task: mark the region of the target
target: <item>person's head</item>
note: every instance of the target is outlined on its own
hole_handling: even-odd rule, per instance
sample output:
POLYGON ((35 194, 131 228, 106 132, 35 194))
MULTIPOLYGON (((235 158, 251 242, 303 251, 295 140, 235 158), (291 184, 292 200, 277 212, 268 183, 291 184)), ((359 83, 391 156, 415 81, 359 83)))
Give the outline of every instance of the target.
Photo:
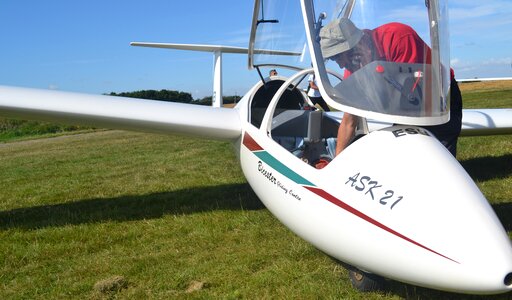
POLYGON ((322 54, 325 59, 329 59, 334 61, 338 64, 340 68, 345 68, 352 72, 353 72, 372 61, 372 56, 371 37, 356 27, 348 18, 342 18, 332 21, 320 30, 320 42, 322 54))
POLYGON ((277 69, 273 69, 269 71, 269 76, 277 76, 278 74, 276 70, 277 69))

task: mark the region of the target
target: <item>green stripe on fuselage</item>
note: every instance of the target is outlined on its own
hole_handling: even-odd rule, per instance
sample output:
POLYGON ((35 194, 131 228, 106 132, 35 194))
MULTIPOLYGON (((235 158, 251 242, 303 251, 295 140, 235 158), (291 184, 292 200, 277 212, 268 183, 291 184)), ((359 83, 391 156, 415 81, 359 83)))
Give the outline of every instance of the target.
POLYGON ((298 184, 311 186, 315 186, 315 185, 303 177, 296 173, 271 155, 266 151, 255 151, 254 154, 264 162, 274 169, 288 178, 298 184))

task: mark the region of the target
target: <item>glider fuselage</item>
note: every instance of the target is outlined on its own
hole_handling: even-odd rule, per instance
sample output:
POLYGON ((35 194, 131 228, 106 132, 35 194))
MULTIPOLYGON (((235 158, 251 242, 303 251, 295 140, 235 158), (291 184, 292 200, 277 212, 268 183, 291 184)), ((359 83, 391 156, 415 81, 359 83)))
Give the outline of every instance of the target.
MULTIPOLYGON (((286 91, 282 103, 279 99, 267 100, 268 106, 261 111, 264 102, 255 87, 238 105, 236 109, 248 111, 241 114, 242 135, 237 144, 243 171, 252 188, 268 209, 284 224, 294 232, 328 255, 362 270, 400 281, 437 289, 478 294, 505 292, 511 288, 512 252, 509 238, 488 202, 463 168, 432 134, 423 128, 412 126, 394 126, 372 132, 356 141, 335 158, 329 157, 328 140, 334 132, 327 113, 294 109, 289 98, 301 96, 300 92, 286 91), (317 133, 312 132, 311 125, 301 128, 294 121, 299 119, 303 122, 320 122, 317 133), (329 163, 319 165, 311 155, 317 154, 329 163), (313 114, 322 114, 316 119, 313 114)), ((259 83, 259 89, 266 89, 259 83)))

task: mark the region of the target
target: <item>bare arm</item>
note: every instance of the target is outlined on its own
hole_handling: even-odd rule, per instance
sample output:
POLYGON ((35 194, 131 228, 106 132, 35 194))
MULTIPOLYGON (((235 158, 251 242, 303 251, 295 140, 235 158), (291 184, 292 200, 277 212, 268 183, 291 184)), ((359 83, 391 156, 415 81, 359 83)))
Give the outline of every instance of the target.
POLYGON ((317 90, 319 89, 317 85, 316 85, 314 81, 310 81, 309 84, 312 89, 317 90))
POLYGON ((336 156, 347 147, 350 141, 354 136, 357 123, 358 117, 344 112, 344 115, 338 130, 336 150, 336 156))

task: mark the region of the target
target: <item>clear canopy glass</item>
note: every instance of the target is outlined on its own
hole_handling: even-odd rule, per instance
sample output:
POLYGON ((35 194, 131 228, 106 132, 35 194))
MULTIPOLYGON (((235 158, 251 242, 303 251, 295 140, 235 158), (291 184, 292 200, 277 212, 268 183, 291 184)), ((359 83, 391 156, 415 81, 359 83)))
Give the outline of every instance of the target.
POLYGON ((419 125, 433 125, 449 121, 449 90, 450 82, 448 20, 447 7, 445 0, 350 0, 324 1, 302 0, 305 23, 316 73, 320 78, 319 84, 321 92, 328 104, 340 110, 357 115, 395 123, 419 125), (337 72, 342 81, 328 74, 337 72))
POLYGON ((252 28, 249 49, 249 68, 264 66, 277 66, 294 69, 311 68, 310 52, 308 46, 301 10, 300 2, 296 0, 280 0, 276 1, 266 0, 255 0, 252 28))

